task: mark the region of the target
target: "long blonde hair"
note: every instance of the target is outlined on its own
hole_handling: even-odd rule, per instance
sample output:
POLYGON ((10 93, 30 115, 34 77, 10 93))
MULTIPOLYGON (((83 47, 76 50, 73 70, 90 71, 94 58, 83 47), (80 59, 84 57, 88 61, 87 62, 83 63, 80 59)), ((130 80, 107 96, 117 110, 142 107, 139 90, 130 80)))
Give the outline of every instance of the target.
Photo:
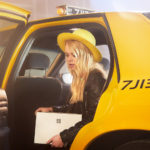
POLYGON ((107 76, 103 68, 100 64, 95 62, 93 58, 93 56, 89 49, 83 44, 81 42, 74 40, 68 40, 67 42, 66 40, 66 45, 68 45, 70 49, 72 49, 74 52, 75 57, 77 57, 77 59, 76 68, 73 70, 71 70, 71 73, 73 77, 73 82, 72 80, 71 88, 72 96, 70 100, 70 103, 75 103, 79 101, 83 101, 83 96, 85 84, 87 80, 89 74, 91 70, 95 69, 99 70, 102 74, 105 79, 107 76))

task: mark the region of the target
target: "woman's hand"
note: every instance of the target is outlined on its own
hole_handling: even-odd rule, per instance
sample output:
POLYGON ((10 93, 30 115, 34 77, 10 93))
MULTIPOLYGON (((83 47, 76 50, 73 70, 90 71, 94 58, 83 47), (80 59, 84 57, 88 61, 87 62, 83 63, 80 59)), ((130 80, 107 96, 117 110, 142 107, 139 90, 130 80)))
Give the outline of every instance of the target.
POLYGON ((62 148, 64 145, 64 143, 63 143, 61 138, 60 135, 57 135, 53 137, 47 141, 48 142, 46 143, 51 145, 51 147, 62 148))
POLYGON ((37 112, 53 112, 53 108, 51 107, 39 107, 39 108, 35 110, 35 116, 37 112))

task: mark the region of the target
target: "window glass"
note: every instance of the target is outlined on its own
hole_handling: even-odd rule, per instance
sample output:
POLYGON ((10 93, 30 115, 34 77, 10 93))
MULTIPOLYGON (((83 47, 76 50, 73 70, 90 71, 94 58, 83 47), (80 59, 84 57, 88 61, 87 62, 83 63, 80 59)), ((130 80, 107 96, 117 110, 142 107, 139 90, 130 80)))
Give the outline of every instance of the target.
POLYGON ((13 33, 14 33, 16 28, 17 28, 18 25, 19 24, 12 21, 0 18, 0 63, 2 59, 5 51, 6 45, 7 47, 12 37, 13 33))
POLYGON ((61 77, 63 82, 66 84, 71 84, 72 82, 72 76, 69 71, 67 67, 67 65, 68 64, 64 63, 59 72, 59 76, 61 77))
POLYGON ((22 68, 21 71, 20 75, 22 76, 39 77, 45 77, 47 72, 50 68, 57 56, 59 52, 57 48, 55 48, 56 42, 55 43, 51 42, 53 43, 50 42, 50 37, 46 36, 43 36, 35 39, 33 44, 32 45, 26 58, 22 68))
MULTIPOLYGON (((64 56, 59 59, 59 61, 55 62, 60 54, 60 50, 57 44, 57 35, 63 32, 72 32, 80 27, 76 28, 75 27, 71 28, 65 27, 64 29, 54 30, 47 30, 47 32, 43 31, 45 32, 38 33, 38 34, 37 38, 35 35, 34 39, 35 38, 34 42, 31 47, 28 55, 39 55, 37 56, 32 56, 34 61, 30 62, 30 67, 29 65, 28 67, 29 63, 23 63, 27 65, 24 68, 24 72, 19 75, 28 76, 44 76, 49 77, 47 76, 52 76, 56 77, 62 81, 67 85, 72 83, 72 77, 66 65, 64 60, 64 56), (47 72, 51 72, 47 74, 47 72)), ((85 25, 85 27, 81 27, 81 28, 83 28, 92 32, 96 39, 96 45, 97 47, 100 51, 102 55, 102 61, 100 62, 104 68, 108 75, 110 68, 110 54, 108 44, 108 40, 103 30, 100 26, 96 24, 96 27, 95 25, 91 26, 85 25)), ((25 62, 29 61, 26 57, 25 62)))
POLYGON ((107 73, 108 74, 110 67, 110 56, 109 49, 108 45, 104 44, 106 45, 98 45, 97 47, 101 53, 102 55, 102 61, 99 63, 102 64, 104 69, 107 73))

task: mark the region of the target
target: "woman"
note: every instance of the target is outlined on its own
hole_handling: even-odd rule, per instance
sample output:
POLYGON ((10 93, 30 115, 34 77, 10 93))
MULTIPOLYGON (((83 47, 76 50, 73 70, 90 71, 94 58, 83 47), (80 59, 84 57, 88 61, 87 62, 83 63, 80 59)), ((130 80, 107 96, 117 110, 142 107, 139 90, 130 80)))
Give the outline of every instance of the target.
POLYGON ((58 40, 58 44, 62 50, 65 54, 65 60, 67 64, 68 68, 71 73, 73 77, 73 80, 71 86, 71 91, 72 95, 69 101, 69 104, 57 107, 52 107, 44 108, 42 107, 37 109, 36 112, 62 112, 81 113, 82 115, 82 121, 79 122, 74 126, 61 132, 60 134, 53 137, 46 143, 50 144, 53 147, 63 147, 68 144, 72 143, 73 140, 80 129, 86 124, 92 121, 96 110, 97 105, 99 101, 102 90, 105 82, 106 76, 106 74, 103 69, 98 63, 101 59, 101 55, 98 49, 95 47, 96 43, 95 37, 88 31, 83 29, 79 29, 71 33, 63 33, 59 34, 57 40, 58 40))

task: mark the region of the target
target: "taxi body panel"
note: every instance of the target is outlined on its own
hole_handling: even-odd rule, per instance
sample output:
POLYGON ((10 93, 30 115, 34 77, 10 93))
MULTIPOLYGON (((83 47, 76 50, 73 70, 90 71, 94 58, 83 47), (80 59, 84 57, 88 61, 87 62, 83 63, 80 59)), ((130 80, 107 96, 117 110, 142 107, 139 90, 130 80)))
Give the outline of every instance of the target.
POLYGON ((150 104, 149 100, 150 94, 149 90, 150 86, 149 77, 149 66, 150 50, 149 52, 150 44, 150 27, 149 20, 145 17, 140 14, 134 13, 107 13, 106 15, 112 34, 115 45, 117 57, 118 64, 119 66, 118 70, 119 74, 119 82, 116 81, 117 75, 117 69, 114 68, 112 79, 107 89, 101 97, 93 122, 82 128, 74 141, 71 150, 80 149, 86 149, 89 144, 95 139, 100 135, 114 131, 125 130, 123 129, 141 130, 145 130, 149 131, 149 123, 150 125, 149 117, 150 109, 149 111, 150 104))
MULTIPOLYGON (((95 35, 97 42, 97 46, 101 50, 104 45, 107 47, 107 58, 109 58, 110 65, 109 63, 108 77, 95 114, 93 121, 84 126, 77 135, 71 146, 71 150, 78 150, 88 149, 93 142, 97 143, 97 148, 102 148, 96 140, 101 140, 103 136, 116 131, 122 132, 127 130, 146 131, 150 131, 150 124, 149 115, 150 111, 149 106, 150 106, 149 97, 150 80, 149 76, 150 40, 150 20, 140 13, 120 13, 116 12, 110 13, 95 13, 91 14, 66 16, 40 20, 27 23, 27 19, 30 12, 14 7, 11 9, 17 11, 14 13, 21 13, 20 17, 13 14, 9 16, 0 11, 1 18, 9 17, 22 23, 20 26, 10 26, 7 28, 0 28, 0 32, 7 31, 10 29, 14 29, 19 28, 17 35, 13 37, 11 44, 6 47, 6 51, 2 59, 1 64, 4 64, 4 68, 0 66, 2 71, 0 76, 1 88, 6 89, 9 101, 9 106, 12 110, 17 104, 19 109, 25 104, 23 109, 32 107, 32 113, 38 105, 38 101, 31 100, 29 104, 22 100, 26 95, 22 95, 22 99, 18 95, 18 102, 14 97, 14 92, 24 92, 24 88, 20 89, 28 80, 33 81, 41 82, 46 84, 45 80, 61 84, 61 86, 68 87, 68 84, 64 84, 61 78, 63 74, 61 74, 64 63, 64 55, 60 51, 57 44, 57 35, 62 32, 72 32, 73 29, 78 28, 84 28, 90 30, 95 35), (32 75, 26 76, 29 70, 36 72, 40 71, 41 69, 34 71, 38 68, 26 68, 26 61, 29 54, 33 54, 35 53, 47 55, 50 63, 46 74, 41 77, 32 75), (19 88, 16 90, 17 85, 19 88)), ((21 122, 18 118, 14 121, 16 115, 23 112, 21 110, 19 113, 17 108, 11 112, 9 117, 11 124, 10 126, 14 132, 19 133, 15 126, 19 121, 19 127, 21 122)), ((59 100, 63 98, 65 94, 61 95, 65 90, 63 89, 58 95, 60 96, 59 100)), ((39 101, 40 105, 45 102, 39 101)), ((17 138, 21 136, 18 136, 15 140, 19 143, 17 138)), ((49 92, 54 88, 50 85, 51 90, 49 92)), ((104 55, 105 57, 106 53, 102 51, 104 55)), ((24 147, 19 147, 18 149, 22 149, 24 147)), ((40 61, 40 57, 36 60, 40 61)), ((48 103, 44 103, 45 107, 48 103)))

